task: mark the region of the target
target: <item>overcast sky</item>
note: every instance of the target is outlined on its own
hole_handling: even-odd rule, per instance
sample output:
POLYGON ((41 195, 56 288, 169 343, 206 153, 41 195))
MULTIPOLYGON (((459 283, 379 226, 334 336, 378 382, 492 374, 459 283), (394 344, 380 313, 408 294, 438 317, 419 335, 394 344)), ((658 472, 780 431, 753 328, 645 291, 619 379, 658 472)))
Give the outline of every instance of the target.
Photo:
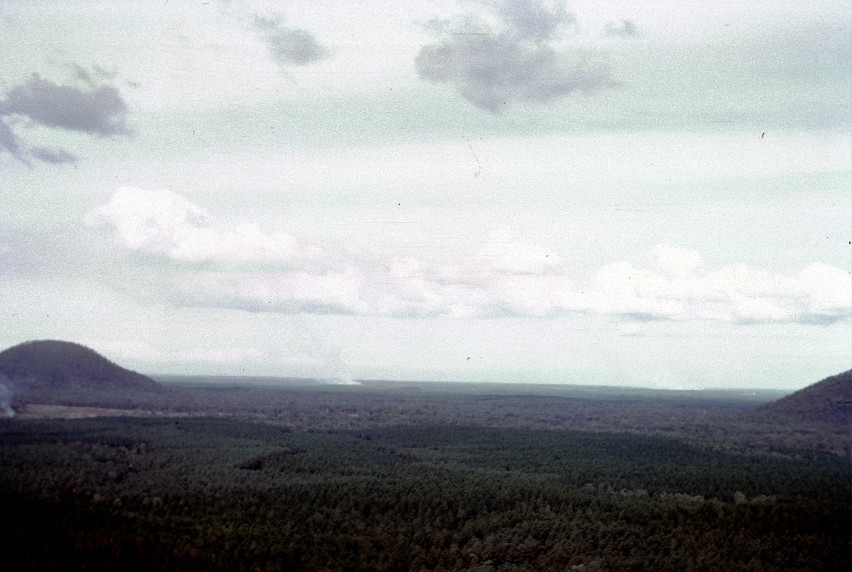
POLYGON ((544 1, 204 2, 4 1, 0 12, 0 348, 36 338, 81 342, 124 366, 147 373, 295 376, 634 385, 668 388, 740 387, 794 389, 852 367, 852 55, 852 7, 849 2, 544 1))

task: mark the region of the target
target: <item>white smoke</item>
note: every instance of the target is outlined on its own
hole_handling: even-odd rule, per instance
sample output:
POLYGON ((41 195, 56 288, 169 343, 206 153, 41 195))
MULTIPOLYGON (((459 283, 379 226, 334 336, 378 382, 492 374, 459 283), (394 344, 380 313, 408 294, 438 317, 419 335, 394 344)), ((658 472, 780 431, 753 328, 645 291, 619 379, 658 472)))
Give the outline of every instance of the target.
POLYGON ((314 375, 322 383, 332 385, 362 385, 353 378, 352 372, 343 347, 338 343, 319 333, 307 318, 303 317, 297 320, 295 330, 299 332, 298 338, 293 341, 293 347, 297 347, 300 353, 308 357, 315 364, 314 375))
POLYGON ((14 417, 16 413, 11 404, 13 398, 13 394, 11 388, 11 382, 4 376, 0 374, 0 409, 6 417, 10 418, 14 417))
POLYGON ((329 364, 333 370, 333 377, 330 383, 336 385, 361 385, 360 382, 353 379, 351 372, 340 354, 332 357, 329 364))

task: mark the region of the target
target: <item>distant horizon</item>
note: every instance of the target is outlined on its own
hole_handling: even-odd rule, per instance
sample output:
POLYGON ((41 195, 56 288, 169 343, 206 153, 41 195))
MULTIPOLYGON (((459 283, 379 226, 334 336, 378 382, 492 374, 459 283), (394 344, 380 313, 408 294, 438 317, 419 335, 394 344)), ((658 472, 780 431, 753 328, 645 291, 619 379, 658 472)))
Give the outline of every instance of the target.
MULTIPOLYGON (((567 381, 539 382, 535 383, 515 381, 462 381, 450 379, 403 379, 381 378, 353 378, 351 383, 341 383, 339 379, 331 378, 277 375, 206 374, 185 374, 138 372, 160 383, 169 384, 175 379, 190 380, 215 380, 211 384, 225 383, 231 380, 246 380, 245 385, 251 385, 250 381, 280 381, 287 382, 291 385, 297 385, 301 382, 313 382, 317 385, 347 387, 373 383, 384 384, 414 385, 418 384, 437 385, 451 384, 473 386, 514 386, 534 389, 538 388, 559 387, 575 388, 627 390, 658 392, 709 392, 744 393, 789 394, 814 384, 825 378, 811 382, 797 389, 746 387, 734 387, 674 388, 633 385, 620 385, 608 383, 574 383, 567 381)), ((288 385, 274 383, 270 385, 288 385)))
MULTIPOLYGON (((300 373, 288 372, 260 373, 212 371, 188 371, 186 367, 170 371, 136 367, 122 360, 82 343, 70 340, 30 339, 11 346, 48 341, 74 344, 93 351, 122 368, 140 373, 153 379, 162 378, 176 378, 222 380, 281 380, 318 382, 322 385, 358 385, 362 382, 413 384, 419 383, 436 384, 485 385, 539 387, 557 386, 599 388, 615 388, 654 391, 701 391, 791 393, 833 376, 851 371, 852 368, 831 372, 803 382, 799 385, 779 386, 720 385, 700 386, 693 380, 679 381, 669 377, 662 383, 644 385, 638 382, 643 372, 634 372, 636 376, 633 380, 618 377, 619 383, 613 383, 612 379, 558 377, 554 374, 546 377, 545 373, 536 381, 513 378, 454 378, 447 372, 430 372, 435 375, 416 373, 409 376, 377 375, 353 375, 351 370, 342 366, 335 372, 343 375, 325 375, 330 370, 324 369, 318 373, 304 372, 300 373)), ((1 353, 10 348, 0 348, 1 353)))

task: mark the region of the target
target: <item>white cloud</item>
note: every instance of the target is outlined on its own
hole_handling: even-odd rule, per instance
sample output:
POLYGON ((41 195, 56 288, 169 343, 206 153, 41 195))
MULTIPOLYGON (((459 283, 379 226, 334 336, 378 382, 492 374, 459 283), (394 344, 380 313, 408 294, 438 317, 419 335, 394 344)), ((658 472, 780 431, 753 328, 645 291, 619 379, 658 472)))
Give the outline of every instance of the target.
POLYGON ((215 261, 235 263, 272 262, 280 264, 304 263, 324 256, 320 249, 300 246, 290 234, 278 231, 265 232, 253 224, 243 224, 230 228, 218 228, 211 223, 209 214, 205 209, 166 189, 154 191, 131 187, 124 187, 114 193, 108 202, 92 210, 85 220, 91 226, 110 226, 115 230, 119 242, 133 250, 162 255, 180 261, 215 261))
POLYGON ((551 250, 540 245, 517 239, 505 232, 495 232, 479 251, 478 256, 482 264, 495 271, 511 274, 537 274, 550 272, 556 270, 562 263, 561 259, 551 250))
POLYGON ((651 254, 656 257, 657 266, 669 274, 675 276, 682 276, 691 274, 700 267, 702 263, 699 253, 694 251, 680 248, 675 248, 664 245, 658 245, 651 250, 651 254))
POLYGON ((704 319, 737 322, 795 322, 829 324, 849 317, 852 306, 852 276, 838 268, 820 263, 812 264, 793 276, 772 273, 740 264, 727 266, 714 270, 704 269, 697 252, 659 245, 650 252, 656 259, 656 268, 637 268, 625 261, 607 265, 598 272, 597 279, 600 292, 590 310, 653 319, 679 320, 704 319))
POLYGON ((218 225, 206 210, 172 191, 123 188, 86 217, 90 225, 111 227, 120 245, 169 260, 172 274, 157 285, 169 289, 164 295, 178 305, 227 308, 266 313, 370 315, 374 316, 474 318, 504 316, 544 317, 580 313, 608 316, 627 321, 682 321, 705 320, 739 323, 786 322, 827 325, 849 317, 852 306, 852 277, 841 269, 817 262, 790 276, 739 264, 707 269, 697 251, 660 244, 650 250, 647 265, 623 260, 604 264, 591 277, 578 276, 554 250, 499 232, 493 233, 472 253, 449 252, 428 262, 411 255, 393 255, 387 260, 381 252, 353 253, 324 246, 303 244, 291 235, 278 231, 264 231, 254 224, 218 225), (201 267, 196 262, 212 262, 201 267))

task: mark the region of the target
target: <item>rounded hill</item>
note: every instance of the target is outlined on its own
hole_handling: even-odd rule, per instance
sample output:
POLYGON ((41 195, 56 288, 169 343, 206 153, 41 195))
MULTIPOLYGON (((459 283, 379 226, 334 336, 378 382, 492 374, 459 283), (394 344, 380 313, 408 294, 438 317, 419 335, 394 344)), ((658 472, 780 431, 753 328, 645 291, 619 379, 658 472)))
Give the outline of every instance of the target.
POLYGON ((76 343, 52 340, 28 341, 0 352, 0 375, 13 382, 18 389, 29 390, 69 390, 80 389, 110 391, 118 390, 157 391, 162 387, 153 380, 143 375, 121 367, 91 349, 76 343))
POLYGON ((828 424, 848 427, 852 426, 852 370, 850 370, 815 383, 780 399, 763 405, 756 410, 755 416, 760 419, 789 424, 828 424))

